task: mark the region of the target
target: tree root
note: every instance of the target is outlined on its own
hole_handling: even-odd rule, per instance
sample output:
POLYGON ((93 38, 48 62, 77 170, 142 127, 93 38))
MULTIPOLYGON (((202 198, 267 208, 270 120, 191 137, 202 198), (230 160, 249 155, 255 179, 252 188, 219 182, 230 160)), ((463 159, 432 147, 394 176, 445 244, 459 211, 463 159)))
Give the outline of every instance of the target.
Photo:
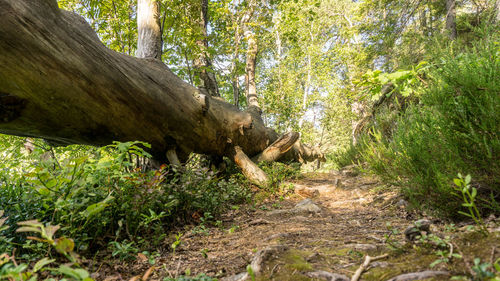
POLYGON ((450 273, 446 271, 421 271, 423 272, 418 272, 410 273, 399 275, 388 280, 389 281, 405 281, 420 280, 442 275, 449 275, 450 273))
POLYGON ((373 257, 366 255, 364 261, 356 271, 354 275, 352 276, 351 281, 358 281, 361 275, 367 268, 370 263, 370 262, 382 259, 388 257, 388 254, 384 254, 379 256, 373 257))

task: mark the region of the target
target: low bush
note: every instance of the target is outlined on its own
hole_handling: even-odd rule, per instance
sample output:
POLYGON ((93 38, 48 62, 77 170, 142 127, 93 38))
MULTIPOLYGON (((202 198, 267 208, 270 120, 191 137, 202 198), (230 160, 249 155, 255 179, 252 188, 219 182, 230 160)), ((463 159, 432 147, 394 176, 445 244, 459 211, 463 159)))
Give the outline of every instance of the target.
POLYGON ((478 195, 476 203, 480 209, 490 212, 500 213, 500 78, 500 46, 495 35, 484 41, 477 42, 467 49, 458 51, 452 45, 435 56, 425 74, 426 82, 416 90, 420 91, 419 101, 412 104, 397 115, 392 114, 392 126, 387 134, 387 115, 381 114, 375 118, 369 131, 358 145, 335 157, 336 161, 341 164, 357 161, 367 162, 370 170, 391 183, 401 186, 403 192, 415 207, 432 209, 448 217, 457 217, 464 208, 461 194, 457 194, 452 180, 460 173, 472 175, 472 186, 477 189, 478 195))
MULTIPOLYGON (((107 246, 109 241, 128 239, 142 247, 153 247, 163 242, 162 238, 169 229, 180 222, 187 223, 193 220, 193 215, 209 213, 215 216, 231 205, 249 201, 252 195, 247 186, 238 181, 236 177, 218 178, 208 170, 194 170, 186 169, 181 172, 165 165, 158 169, 150 170, 141 168, 138 159, 151 157, 143 149, 148 144, 137 142, 119 143, 101 148, 86 148, 76 147, 56 150, 44 147, 43 142, 36 141, 36 146, 31 154, 26 153, 16 138, 5 137, 15 149, 11 149, 4 159, 15 158, 15 163, 3 162, 4 168, 0 174, 2 181, 0 189, 0 210, 4 210, 7 218, 6 224, 12 226, 21 221, 37 219, 41 222, 64 226, 60 229, 61 234, 74 238, 76 246, 80 252, 107 246), (154 243, 146 243, 145 238, 155 236, 154 243)), ((33 248, 38 248, 32 241, 24 242, 22 235, 12 235, 13 227, 5 230, 5 236, 10 238, 0 245, 1 252, 9 252, 14 246, 18 248, 17 256, 30 253, 33 257, 33 248)))

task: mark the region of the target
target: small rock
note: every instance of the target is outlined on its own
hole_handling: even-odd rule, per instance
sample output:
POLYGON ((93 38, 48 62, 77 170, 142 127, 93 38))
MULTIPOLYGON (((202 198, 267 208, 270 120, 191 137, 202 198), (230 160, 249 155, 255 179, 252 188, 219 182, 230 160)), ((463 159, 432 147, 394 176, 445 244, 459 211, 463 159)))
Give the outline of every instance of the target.
POLYGON ((377 248, 377 246, 376 245, 368 244, 349 244, 351 245, 346 245, 347 247, 352 248, 356 250, 365 251, 376 250, 377 248))
POLYGON ((311 199, 305 199, 296 204, 297 205, 293 208, 293 212, 296 213, 300 214, 309 213, 319 213, 321 212, 321 208, 314 203, 311 199))
POLYGON ((422 271, 424 272, 419 272, 403 274, 390 279, 387 281, 406 281, 419 280, 426 279, 438 276, 442 276, 444 275, 449 277, 450 273, 445 271, 422 271))
POLYGON ((334 170, 330 170, 330 174, 335 175, 333 176, 337 176, 340 175, 340 171, 334 170))
POLYGON ((345 176, 350 177, 354 177, 358 175, 359 175, 359 173, 356 169, 356 166, 354 165, 350 165, 341 169, 340 173, 345 176))
POLYGON ((251 266, 253 271, 255 274, 259 274, 261 271, 263 263, 267 261, 271 257, 276 254, 282 252, 287 251, 288 247, 284 245, 274 245, 276 246, 271 246, 267 247, 264 249, 257 252, 252 259, 250 266, 251 266))
POLYGON ((259 219, 254 220, 248 223, 249 226, 261 225, 265 224, 269 224, 269 221, 262 219, 259 218, 259 219))
POLYGON ((243 281, 248 279, 249 277, 248 273, 247 272, 243 272, 243 273, 238 274, 222 278, 221 281, 243 281))
POLYGON ((400 199, 396 204, 397 207, 402 209, 407 207, 408 206, 408 202, 406 200, 402 199, 400 199))
POLYGON ((311 222, 311 218, 299 215, 297 216, 295 216, 294 219, 299 222, 311 222))
POLYGON ((337 179, 334 179, 333 184, 333 189, 342 188, 343 186, 342 182, 339 178, 335 178, 337 179))
POLYGON ((291 233, 276 233, 278 234, 274 234, 264 239, 264 241, 267 241, 276 239, 285 238, 291 235, 291 233))
POLYGON ((409 241, 413 241, 418 237, 416 236, 421 236, 423 231, 424 232, 429 233, 430 231, 431 221, 430 221, 426 219, 422 219, 415 221, 414 224, 406 228, 404 232, 405 238, 409 241))
POLYGON ((312 272, 309 272, 305 274, 307 276, 313 278, 317 278, 322 279, 328 281, 348 281, 350 280, 347 276, 339 274, 327 272, 325 271, 316 271, 312 272))
POLYGON ((309 198, 314 198, 319 196, 320 194, 318 190, 317 189, 313 189, 304 187, 300 187, 295 189, 295 193, 296 193, 304 197, 309 198))

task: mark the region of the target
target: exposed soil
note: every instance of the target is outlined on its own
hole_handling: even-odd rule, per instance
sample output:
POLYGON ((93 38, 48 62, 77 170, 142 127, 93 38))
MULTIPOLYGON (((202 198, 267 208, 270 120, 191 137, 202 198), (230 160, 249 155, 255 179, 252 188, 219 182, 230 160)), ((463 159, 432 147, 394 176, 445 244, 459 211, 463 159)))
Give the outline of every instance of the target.
MULTIPOLYGON (((430 264, 439 258, 438 250, 446 249, 449 256, 449 248, 439 248, 430 242, 406 242, 403 231, 417 220, 423 218, 422 214, 407 211, 405 201, 391 188, 383 185, 375 178, 359 175, 350 169, 339 172, 324 174, 305 174, 302 179, 284 184, 295 190, 283 198, 263 203, 255 207, 244 207, 226 213, 217 226, 208 226, 187 230, 181 239, 182 243, 173 255, 170 245, 176 240, 173 236, 165 241, 165 251, 155 260, 154 267, 141 255, 136 261, 126 264, 111 262, 112 266, 105 266, 92 275, 98 280, 126 280, 134 276, 150 280, 161 280, 165 277, 176 277, 190 272, 192 277, 201 272, 224 280, 231 280, 229 277, 245 272, 258 251, 277 245, 283 246, 266 256, 261 264, 262 269, 257 275, 257 280, 332 280, 310 272, 324 271, 351 277, 363 262, 365 255, 376 256, 388 253, 388 257, 372 262, 361 276, 361 280, 387 280, 401 274, 431 270, 430 264), (295 211, 294 205, 308 197, 320 208, 320 212, 295 211), (114 273, 109 273, 110 268, 114 273)), ((486 238, 464 225, 450 226, 431 218, 425 218, 432 221, 431 232, 441 237, 450 236, 454 253, 461 253, 465 259, 452 258, 450 262, 437 264, 432 270, 448 271, 450 275, 441 275, 424 280, 449 280, 451 276, 470 275, 473 258, 480 257, 482 261, 490 263, 500 257, 500 234, 497 221, 490 222, 491 229, 498 228, 486 238)))

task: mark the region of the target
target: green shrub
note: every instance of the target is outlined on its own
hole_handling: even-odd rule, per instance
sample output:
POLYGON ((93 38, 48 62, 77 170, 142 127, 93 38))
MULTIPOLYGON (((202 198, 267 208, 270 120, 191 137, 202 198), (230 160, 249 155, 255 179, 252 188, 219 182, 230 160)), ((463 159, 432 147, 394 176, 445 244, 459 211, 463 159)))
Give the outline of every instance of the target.
MULTIPOLYGON (((12 226, 21 221, 37 219, 43 223, 65 226, 59 231, 65 235, 74 238, 77 250, 84 251, 107 246, 109 241, 119 241, 126 239, 141 246, 158 246, 147 242, 147 237, 155 236, 154 243, 161 243, 169 228, 180 222, 190 222, 194 213, 210 213, 215 216, 231 205, 249 201, 252 195, 246 185, 242 185, 234 176, 223 179, 217 178, 212 171, 198 169, 189 169, 179 172, 165 165, 157 170, 144 170, 138 164, 137 159, 151 157, 143 149, 148 144, 137 142, 118 143, 102 148, 89 148, 71 147, 63 149, 42 148, 43 142, 30 154, 24 153, 20 141, 6 137, 4 153, 9 153, 6 158, 16 158, 14 169, 0 169, 2 180, 0 188, 0 210, 4 210, 8 219, 5 224, 12 226), (42 157, 49 150, 51 157, 42 157)), ((13 235, 11 227, 0 234, 11 239, 0 245, 1 252, 10 252, 13 246, 24 248, 26 253, 34 253, 32 241, 25 242, 21 235, 13 235)))
POLYGON ((428 86, 421 95, 420 102, 412 105, 396 119, 391 139, 384 137, 376 125, 372 130, 369 141, 365 139, 364 147, 361 151, 362 159, 370 164, 370 169, 384 178, 403 187, 403 192, 415 206, 431 208, 453 218, 463 209, 461 197, 454 190, 453 179, 457 173, 470 174, 475 181, 471 183, 478 191, 477 205, 482 209, 487 209, 496 213, 500 212, 498 203, 500 196, 500 81, 500 46, 492 39, 477 43, 472 47, 456 54, 452 47, 441 53, 440 62, 435 64, 428 73, 428 86))

